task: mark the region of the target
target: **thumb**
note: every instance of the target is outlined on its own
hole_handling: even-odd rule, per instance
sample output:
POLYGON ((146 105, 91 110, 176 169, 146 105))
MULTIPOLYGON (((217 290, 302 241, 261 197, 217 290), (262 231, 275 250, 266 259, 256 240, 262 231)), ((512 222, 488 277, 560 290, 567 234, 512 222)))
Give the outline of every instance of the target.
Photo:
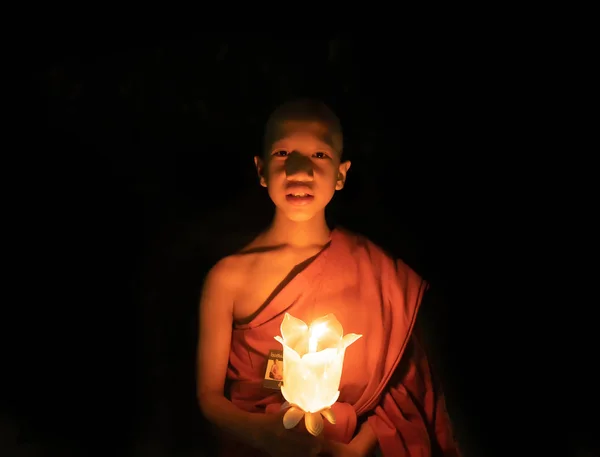
POLYGON ((310 456, 313 457, 324 455, 330 455, 327 449, 322 440, 315 439, 313 438, 316 438, 311 436, 307 438, 309 439, 311 444, 310 451, 310 456))
POLYGON ((283 404, 279 407, 277 412, 276 413, 278 416, 283 417, 288 411, 291 407, 291 404, 290 406, 287 402, 283 404))
MULTIPOLYGON (((283 409, 279 408, 275 411, 271 412, 273 419, 276 423, 280 423, 283 427, 284 425, 284 418, 289 411, 290 411, 290 407, 287 407, 283 409)), ((296 419, 301 419, 296 417, 295 413, 292 418, 290 415, 287 422, 291 424, 291 422, 296 422, 296 419)))
POLYGON ((286 404, 285 408, 281 408, 285 405, 285 402, 283 405, 279 403, 273 403, 268 405, 267 406, 265 412, 267 414, 270 416, 283 417, 289 408, 286 404))

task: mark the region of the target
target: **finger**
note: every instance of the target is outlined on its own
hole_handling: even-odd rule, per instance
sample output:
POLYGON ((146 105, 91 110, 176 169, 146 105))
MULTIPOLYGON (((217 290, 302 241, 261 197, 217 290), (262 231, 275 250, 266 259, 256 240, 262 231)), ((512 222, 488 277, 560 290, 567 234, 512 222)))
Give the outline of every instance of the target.
POLYGON ((316 456, 320 454, 324 449, 323 448, 323 441, 315 438, 316 439, 311 439, 312 445, 312 454, 310 455, 316 456))
POLYGON ((293 445, 299 449, 305 449, 309 455, 317 455, 322 449, 322 441, 317 439, 311 435, 296 435, 293 440, 293 445))
POLYGON ((334 455, 334 451, 333 447, 328 441, 324 441, 321 443, 320 450, 321 455, 325 455, 329 456, 334 455))
POLYGON ((319 446, 315 447, 312 447, 309 452, 309 455, 312 457, 316 457, 322 455, 328 455, 326 454, 321 454, 321 447, 319 446))

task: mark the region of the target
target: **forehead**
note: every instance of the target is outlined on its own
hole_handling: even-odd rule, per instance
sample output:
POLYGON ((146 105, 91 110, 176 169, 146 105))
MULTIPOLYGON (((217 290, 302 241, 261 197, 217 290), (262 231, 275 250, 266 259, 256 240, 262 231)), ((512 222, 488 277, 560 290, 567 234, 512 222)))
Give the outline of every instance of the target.
POLYGON ((279 126, 276 138, 272 147, 280 147, 287 144, 303 142, 308 144, 311 143, 315 146, 324 147, 331 149, 335 149, 332 133, 326 124, 316 121, 284 121, 279 126))

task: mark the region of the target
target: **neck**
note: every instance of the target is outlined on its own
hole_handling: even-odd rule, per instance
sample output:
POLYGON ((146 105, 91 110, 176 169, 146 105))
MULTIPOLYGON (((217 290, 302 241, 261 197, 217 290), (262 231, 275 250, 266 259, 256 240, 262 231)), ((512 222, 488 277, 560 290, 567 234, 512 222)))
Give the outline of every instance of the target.
POLYGON ((300 222, 292 221, 276 210, 274 218, 265 235, 269 240, 269 242, 278 245, 286 245, 295 247, 324 246, 330 239, 330 230, 325 220, 324 212, 315 216, 309 220, 300 222))

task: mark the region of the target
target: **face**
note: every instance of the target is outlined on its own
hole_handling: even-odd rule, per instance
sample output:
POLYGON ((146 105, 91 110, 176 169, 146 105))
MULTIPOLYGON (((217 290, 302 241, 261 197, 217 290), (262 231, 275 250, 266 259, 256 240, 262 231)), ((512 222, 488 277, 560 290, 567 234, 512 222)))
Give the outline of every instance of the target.
POLYGON ((324 214, 324 210, 336 191, 343 188, 350 162, 341 162, 338 152, 334 150, 327 140, 329 133, 324 125, 314 122, 286 122, 283 127, 283 136, 275 142, 263 158, 254 157, 261 183, 267 190, 278 211, 282 212, 291 220, 299 222, 309 220, 319 214, 324 214))

